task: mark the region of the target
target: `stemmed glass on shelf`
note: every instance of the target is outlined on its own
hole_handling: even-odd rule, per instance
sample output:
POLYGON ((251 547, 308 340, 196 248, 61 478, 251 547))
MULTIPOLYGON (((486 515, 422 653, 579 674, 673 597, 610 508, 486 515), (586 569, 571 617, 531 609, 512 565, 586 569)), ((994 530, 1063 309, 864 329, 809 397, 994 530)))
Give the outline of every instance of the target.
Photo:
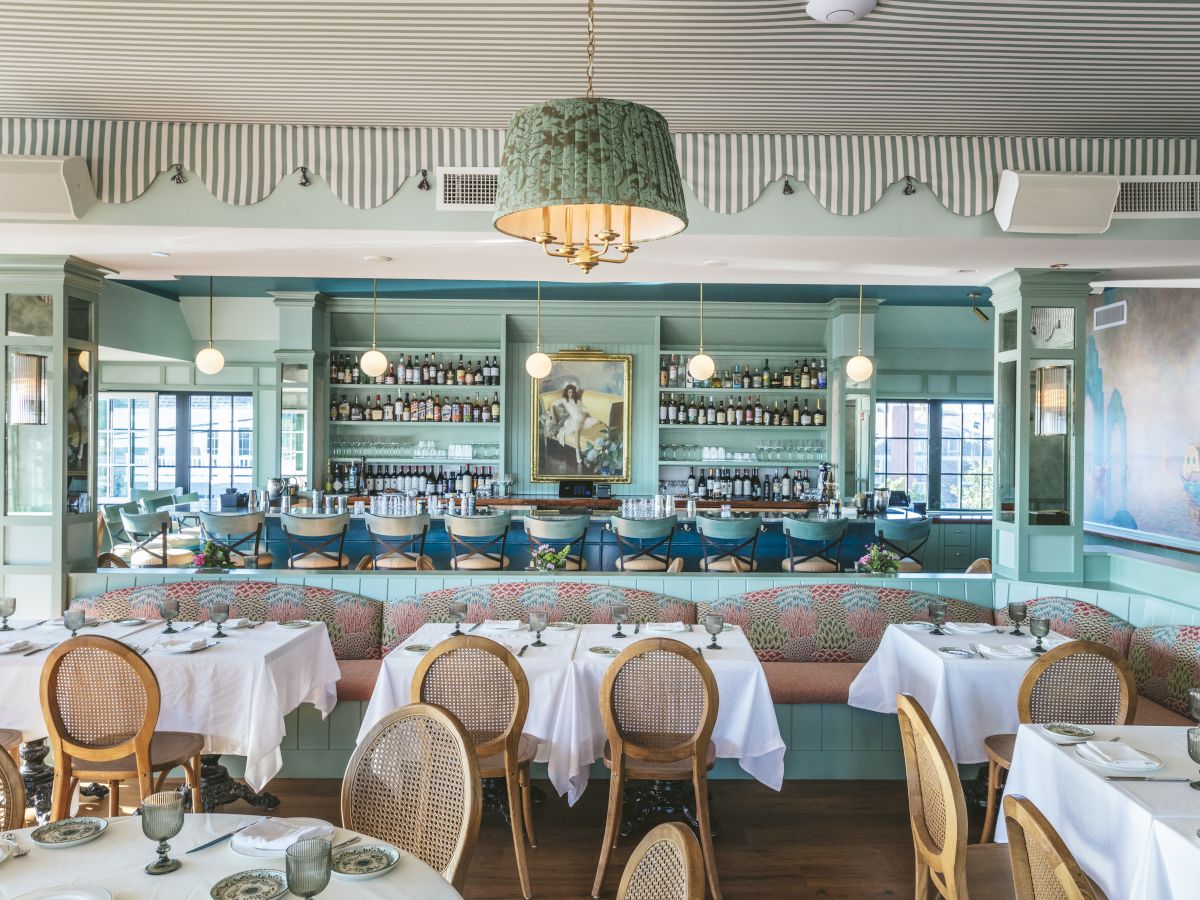
POLYGON ((1028 610, 1027 602, 1013 601, 1007 604, 1007 609, 1009 617, 1014 623, 1014 629, 1008 633, 1013 636, 1024 636, 1024 632, 1020 628, 1021 623, 1025 620, 1028 610))
POLYGON ((711 642, 705 649, 718 650, 723 648, 717 642, 717 635, 723 632, 724 626, 723 616, 719 614, 710 614, 705 615, 703 619, 703 624, 707 633, 711 635, 711 642))
POLYGON ((10 631, 14 630, 8 623, 7 619, 15 613, 16 598, 11 596, 2 596, 0 599, 0 631, 10 631))
POLYGON ((144 835, 148 838, 158 842, 158 860, 145 866, 145 871, 152 875, 161 875, 170 873, 180 868, 181 862, 177 859, 173 860, 168 857, 170 847, 167 841, 175 836, 181 831, 184 820, 184 804, 182 795, 173 791, 152 794, 146 797, 142 803, 140 816, 144 835))

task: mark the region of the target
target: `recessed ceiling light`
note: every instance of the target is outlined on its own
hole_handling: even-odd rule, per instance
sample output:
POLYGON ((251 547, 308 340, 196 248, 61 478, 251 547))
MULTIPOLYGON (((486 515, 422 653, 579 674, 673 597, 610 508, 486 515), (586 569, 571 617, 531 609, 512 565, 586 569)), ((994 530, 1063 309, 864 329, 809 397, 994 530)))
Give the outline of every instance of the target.
POLYGON ((957 270, 959 274, 963 274, 974 273, 978 271, 977 269, 969 268, 962 268, 957 270))
POLYGON ((363 260, 367 262, 376 262, 380 263, 392 261, 393 258, 389 256, 379 255, 369 255, 363 257, 363 260))
POLYGON ((720 267, 725 267, 729 265, 727 260, 711 259, 709 260, 705 260, 702 264, 707 267, 719 268, 720 267))
POLYGON ((856 21, 871 12, 876 7, 876 0, 809 0, 806 7, 806 11, 810 17, 820 22, 828 24, 846 24, 856 21))
POLYGON ((165 258, 170 256, 169 252, 158 250, 154 251, 150 251, 150 255, 154 257, 165 258))
POLYGON ((1069 263, 1055 263, 1050 265, 1050 268, 1058 270, 1068 267, 1069 263))

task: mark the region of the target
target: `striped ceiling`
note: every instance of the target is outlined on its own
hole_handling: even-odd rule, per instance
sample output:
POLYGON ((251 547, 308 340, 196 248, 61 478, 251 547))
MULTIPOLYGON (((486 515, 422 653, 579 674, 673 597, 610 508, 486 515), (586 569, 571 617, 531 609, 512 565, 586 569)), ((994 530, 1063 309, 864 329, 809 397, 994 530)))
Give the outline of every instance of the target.
MULTIPOLYGON (((804 15, 804 0, 598 0, 597 91, 658 107, 675 131, 1200 137, 1200 3, 1180 0, 881 0, 875 12, 854 26, 822 26, 804 15)), ((582 93, 585 0, 508 2, 477 0, 7 0, 0 2, 0 116, 353 125, 503 127, 514 109, 550 97, 582 93)))

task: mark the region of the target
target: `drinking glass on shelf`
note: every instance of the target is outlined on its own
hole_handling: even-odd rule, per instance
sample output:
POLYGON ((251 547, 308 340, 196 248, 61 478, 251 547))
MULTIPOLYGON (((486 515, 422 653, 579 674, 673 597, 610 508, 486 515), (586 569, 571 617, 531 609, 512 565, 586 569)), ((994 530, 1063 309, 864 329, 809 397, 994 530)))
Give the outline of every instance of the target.
POLYGON ((719 614, 706 614, 703 619, 703 624, 707 633, 711 635, 711 642, 705 649, 716 650, 723 649, 717 642, 716 638, 718 634, 722 633, 724 626, 723 616, 719 614))
POLYGON ((167 841, 175 836, 181 831, 184 820, 184 804, 182 795, 174 791, 169 791, 151 794, 142 801, 140 818, 144 835, 148 838, 158 842, 156 861, 146 865, 144 870, 151 875, 163 875, 180 869, 181 863, 178 859, 171 860, 168 855, 170 847, 167 841))
POLYGON ((167 626, 162 633, 167 634, 172 634, 177 632, 173 627, 173 622, 180 614, 180 604, 178 598, 164 598, 159 603, 160 612, 162 616, 167 622, 167 626))
MULTIPOLYGON (((1188 727, 1187 734, 1187 742, 1188 752, 1191 759, 1198 764, 1200 764, 1200 727, 1188 727)), ((1200 790, 1200 780, 1196 780, 1189 783, 1190 787, 1195 790, 1200 790)))
POLYGON ((1193 687, 1187 690, 1187 696, 1189 711, 1192 718, 1200 724, 1200 688, 1193 687))
POLYGON ((1050 618, 1036 615, 1029 618, 1029 627, 1030 633, 1036 637, 1036 644, 1032 651, 1039 654, 1046 652, 1047 648, 1043 646, 1042 640, 1050 633, 1050 618))
POLYGON ((76 637, 78 631, 85 624, 86 618, 84 610, 77 607, 65 611, 63 617, 63 624, 66 629, 70 630, 72 638, 76 637))
POLYGON ((629 608, 628 604, 624 602, 619 601, 612 603, 611 612, 612 621, 617 625, 616 630, 612 637, 619 639, 627 637, 622 631, 622 625, 627 621, 629 608))
POLYGON ((450 602, 449 611, 450 620, 455 623, 455 629, 450 636, 455 636, 463 634, 460 627, 461 623, 465 618, 467 610, 467 606, 465 602, 459 601, 450 602))
POLYGON ((10 631, 14 630, 7 622, 8 618, 14 614, 16 603, 16 598, 11 596, 0 597, 0 631, 10 631))
POLYGON ((223 624, 229 619, 230 604, 225 601, 216 601, 212 603, 210 610, 210 618, 217 626, 214 636, 220 638, 226 636, 222 629, 223 624))
POLYGON ((948 634, 940 627, 946 622, 947 606, 946 601, 940 600, 929 601, 928 608, 929 616, 935 627, 930 632, 931 635, 942 636, 948 634))
POLYGON ((1013 636, 1024 636, 1024 632, 1021 631, 1020 626, 1027 616, 1028 606, 1026 602, 1013 601, 1007 604, 1007 612, 1015 627, 1009 634, 1013 636))
POLYGON ((303 898, 311 898, 321 893, 329 884, 331 872, 332 842, 326 839, 316 838, 296 841, 286 849, 285 867, 288 890, 292 895, 303 898))
POLYGON ((545 611, 530 611, 529 624, 530 630, 535 632, 536 639, 531 646, 536 647, 542 647, 547 645, 542 641, 542 632, 546 629, 548 621, 548 613, 545 611))

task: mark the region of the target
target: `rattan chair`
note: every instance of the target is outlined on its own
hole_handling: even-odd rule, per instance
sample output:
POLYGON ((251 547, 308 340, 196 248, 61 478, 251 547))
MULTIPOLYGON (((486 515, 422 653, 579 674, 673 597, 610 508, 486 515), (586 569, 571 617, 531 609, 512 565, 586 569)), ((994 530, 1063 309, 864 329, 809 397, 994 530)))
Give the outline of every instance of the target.
POLYGON ((489 514, 462 516, 445 516, 444 523, 451 545, 451 567, 455 569, 482 570, 508 569, 510 559, 504 554, 511 521, 511 512, 489 514))
POLYGON ((185 770, 194 812, 202 811, 199 778, 203 736, 194 733, 155 731, 161 700, 158 681, 152 669, 137 652, 119 641, 96 635, 69 639, 52 649, 43 667, 40 682, 41 703, 55 763, 51 819, 58 820, 69 816, 71 796, 77 781, 107 782, 109 789, 109 816, 120 815, 120 781, 137 778, 140 800, 159 789, 168 773, 179 766, 185 770))
POLYGON ((916 875, 914 900, 930 900, 934 892, 945 900, 1003 900, 1014 897, 1007 847, 1003 845, 968 845, 966 807, 958 772, 945 747, 920 704, 908 694, 898 694, 897 706, 907 780, 910 824, 914 843, 916 875))
POLYGON ((375 837, 415 855, 442 875, 455 889, 461 891, 478 835, 482 808, 482 791, 475 749, 464 728, 451 713, 430 704, 413 704, 396 710, 377 723, 357 747, 348 764, 341 791, 342 827, 375 837))
POLYGON ((671 822, 658 825, 647 834, 635 849, 626 865, 617 895, 617 900, 703 900, 705 888, 702 854, 698 841, 691 829, 680 823, 671 822))
POLYGON ((134 567, 190 567, 198 545, 182 546, 171 539, 171 520, 167 512, 131 513, 121 509, 120 513, 123 529, 131 541, 129 556, 130 565, 134 567))
POLYGON ((202 537, 229 553, 231 564, 236 567, 259 568, 272 568, 274 556, 264 548, 263 533, 265 525, 265 511, 259 510, 242 513, 212 513, 204 511, 198 512, 202 537))
POLYGON ((129 563, 116 554, 109 552, 98 553, 96 564, 97 568, 129 568, 129 563))
POLYGON ((404 516, 389 516, 366 513, 364 518, 367 530, 372 542, 371 568, 375 570, 423 570, 432 569, 432 561, 424 552, 426 539, 430 524, 430 516, 426 513, 404 516))
POLYGON ((544 543, 554 549, 569 547, 577 552, 567 554, 562 568, 569 571, 581 571, 587 568, 583 555, 585 537, 590 523, 590 515, 579 515, 547 516, 525 515, 524 520, 524 530, 532 551, 544 543))
POLYGON ((964 574, 992 574, 992 564, 990 559, 986 558, 978 558, 971 563, 966 569, 964 574))
POLYGON ((1011 865, 1017 900, 1106 900, 1105 894, 1082 871, 1054 828, 1033 803, 1023 796, 1010 794, 1004 798, 1004 811, 1008 831, 1011 865))
POLYGON ((299 514, 285 513, 280 515, 280 524, 288 544, 289 558, 287 567, 305 569, 343 569, 349 567, 349 558, 343 551, 350 518, 348 513, 332 514, 299 514))
POLYGON ((923 572, 923 565, 919 555, 931 537, 931 520, 925 518, 914 520, 893 520, 878 517, 875 521, 875 535, 881 545, 899 556, 899 572, 923 572))
POLYGON ((618 571, 675 571, 682 568, 674 566, 683 560, 672 560, 671 549, 678 516, 673 515, 651 519, 630 519, 615 515, 611 516, 609 523, 617 545, 618 554, 614 566, 618 571))
POLYGON ((26 808, 26 798, 24 784, 17 763, 6 753, 0 753, 0 831, 8 831, 24 827, 26 808))
POLYGON ((411 702, 433 704, 452 713, 463 726, 475 747, 480 778, 504 778, 509 807, 513 844, 522 892, 526 899, 532 897, 524 841, 527 834, 531 846, 537 847, 533 825, 530 768, 538 747, 538 739, 522 733, 529 704, 529 687, 524 671, 514 655, 504 645, 486 638, 467 635, 448 638, 423 657, 414 674, 411 689, 411 702))
POLYGON ((829 520, 809 519, 787 516, 781 521, 787 547, 787 557, 782 564, 784 571, 811 573, 835 573, 841 571, 840 555, 843 542, 848 529, 849 521, 843 517, 829 520))
POLYGON ((710 890, 714 900, 722 900, 712 842, 707 773, 715 764, 716 750, 711 738, 720 704, 713 672, 700 654, 682 642, 666 638, 648 638, 630 645, 610 664, 602 682, 599 701, 607 738, 603 762, 612 770, 605 833, 591 896, 599 898, 611 854, 619 839, 625 787, 630 780, 693 781, 696 817, 710 890))
POLYGON ((21 732, 11 729, 0 729, 0 752, 7 753, 16 762, 20 762, 19 751, 22 740, 22 736, 21 732))
POLYGON ((745 572, 758 570, 755 558, 757 541, 762 525, 762 516, 754 515, 724 517, 701 514, 695 520, 701 547, 701 567, 703 571, 734 572, 745 572))
MULTIPOLYGON (((1096 642, 1071 641, 1046 652, 1026 671, 1018 696, 1018 721, 1024 724, 1036 724, 1059 721, 1090 725, 1132 724, 1136 710, 1137 694, 1135 677, 1126 660, 1111 647, 1096 642)), ((980 843, 990 841, 993 835, 997 804, 1003 781, 1001 773, 1010 770, 1016 738, 1015 734, 989 735, 985 740, 985 750, 988 760, 988 797, 980 843)))

